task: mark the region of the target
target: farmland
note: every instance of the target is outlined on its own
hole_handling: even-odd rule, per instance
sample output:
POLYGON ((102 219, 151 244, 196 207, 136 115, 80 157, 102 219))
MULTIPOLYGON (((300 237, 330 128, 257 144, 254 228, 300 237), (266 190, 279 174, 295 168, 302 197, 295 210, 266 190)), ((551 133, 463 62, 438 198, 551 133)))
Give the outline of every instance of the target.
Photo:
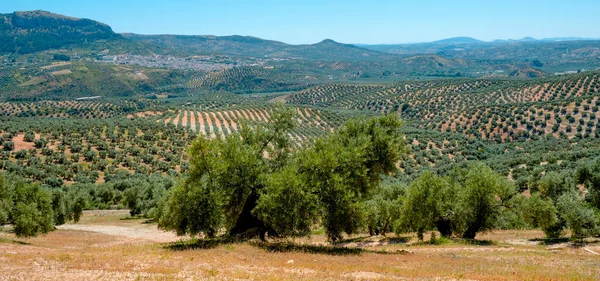
POLYGON ((389 45, 352 45, 325 39, 318 43, 297 45, 247 36, 117 34, 107 24, 40 11, 0 14, 0 38, 8 43, 0 47, 0 279, 26 280, 81 279, 115 280, 224 280, 599 280, 600 238, 600 53, 597 40, 564 38, 481 41, 463 36, 429 43, 389 45))
MULTIPOLYGON (((424 169, 441 169, 468 160, 486 161, 503 174, 526 177, 542 170, 555 170, 575 165, 571 155, 585 153, 581 160, 592 159, 598 155, 597 143, 599 123, 598 72, 578 74, 533 80, 469 79, 377 84, 325 84, 301 90, 271 95, 245 96, 220 93, 190 92, 189 97, 178 99, 104 99, 85 101, 56 101, 6 102, 0 103, 0 114, 8 118, 2 128, 4 140, 9 141, 30 131, 49 144, 27 154, 45 160, 42 149, 58 152, 67 158, 71 157, 70 144, 64 137, 71 135, 84 136, 80 144, 95 152, 112 150, 122 152, 116 159, 109 157, 102 166, 136 171, 138 166, 151 172, 179 171, 185 161, 184 150, 194 136, 225 137, 240 130, 243 125, 269 121, 275 103, 282 102, 294 110, 297 126, 289 133, 297 147, 310 144, 313 139, 333 131, 347 120, 360 116, 368 116, 397 112, 407 123, 405 130, 411 146, 411 154, 399 166, 406 176, 416 175, 424 169), (179 147, 169 161, 147 150, 167 152, 174 143, 179 147), (151 141, 143 141, 144 135, 156 135, 151 141), (48 130, 56 127, 63 128, 61 133, 48 130), (573 149, 565 152, 561 146, 569 146, 573 149), (40 122, 31 122, 32 118, 42 118, 40 122), (95 135, 91 143, 85 137, 95 135), (56 150, 63 146, 64 153, 56 150), (171 162, 176 158, 183 162, 171 162), (550 165, 539 166, 547 161, 550 165)), ((77 162, 85 167, 96 167, 100 158, 91 162, 82 157, 77 162)), ((10 156, 5 155, 4 159, 16 164, 15 156, 21 148, 17 146, 10 156)), ((98 170, 98 179, 102 179, 103 171, 98 170)), ((60 176, 68 182, 75 178, 60 176)))

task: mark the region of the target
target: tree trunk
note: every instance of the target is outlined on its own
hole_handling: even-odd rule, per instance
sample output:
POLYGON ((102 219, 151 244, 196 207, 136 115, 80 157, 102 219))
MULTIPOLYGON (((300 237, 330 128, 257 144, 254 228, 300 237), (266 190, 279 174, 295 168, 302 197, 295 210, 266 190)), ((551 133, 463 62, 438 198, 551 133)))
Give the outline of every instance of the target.
POLYGON ((435 223, 436 225, 436 227, 442 237, 449 237, 452 235, 451 222, 448 220, 439 220, 435 223))
POLYGON ((477 231, 472 227, 469 227, 465 233, 463 234, 463 238, 470 239, 475 239, 477 231))
MULTIPOLYGON (((252 214, 252 210, 256 207, 258 198, 257 194, 254 192, 252 192, 245 201, 244 206, 236 222, 236 223, 230 231, 230 235, 234 235, 247 234, 254 237, 261 235, 261 239, 265 239, 266 235, 266 228, 264 223, 252 214), (249 234, 250 230, 254 230, 256 232, 254 234, 250 233, 249 234)), ((248 238, 253 238, 251 237, 245 237, 248 238)))
POLYGON ((368 226, 368 228, 370 236, 374 236, 374 232, 372 226, 368 226))
POLYGON ((384 236, 385 238, 390 222, 390 217, 388 216, 386 220, 386 222, 382 231, 382 236, 384 236))

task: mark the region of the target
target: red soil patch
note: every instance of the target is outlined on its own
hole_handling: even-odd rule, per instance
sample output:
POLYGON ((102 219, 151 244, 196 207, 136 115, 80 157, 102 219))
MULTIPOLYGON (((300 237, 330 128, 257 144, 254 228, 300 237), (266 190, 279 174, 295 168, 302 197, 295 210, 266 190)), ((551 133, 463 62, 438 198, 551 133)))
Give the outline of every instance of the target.
POLYGON ((179 113, 173 120, 173 124, 177 126, 179 123, 180 116, 182 115, 180 111, 179 113))
POLYGON ((243 119, 250 119, 246 113, 244 111, 240 110, 241 111, 236 110, 235 111, 240 118, 243 119))
POLYGON ((259 115, 260 116, 261 116, 263 121, 268 122, 269 122, 269 118, 267 118, 267 116, 264 110, 256 110, 259 115))
POLYGON ((210 133, 210 137, 212 138, 216 138, 215 129, 214 131, 214 126, 209 113, 202 113, 205 115, 206 121, 207 122, 210 133))
POLYGON ((229 117, 228 118, 224 118, 222 113, 220 112, 218 112, 216 113, 221 120, 223 120, 223 123, 228 132, 228 134, 232 134, 230 133, 232 132, 230 127, 231 127, 228 121, 229 117))
POLYGON ((225 136, 225 132, 223 132, 222 126, 221 122, 214 112, 210 112, 214 121, 215 126, 213 127, 213 131, 217 131, 215 130, 218 129, 220 133, 223 137, 225 136))
POLYGON ((183 111, 183 115, 182 126, 187 126, 188 122, 188 111, 186 110, 187 111, 183 111))
POLYGON ((238 129, 237 124, 235 120, 237 119, 234 113, 235 112, 228 112, 226 111, 222 113, 226 116, 227 116, 227 119, 229 119, 229 122, 234 131, 238 131, 238 129), (231 115, 228 114, 231 113, 231 115))
MULTIPOLYGON (((14 143, 14 151, 24 150, 28 150, 35 147, 34 143, 32 142, 28 142, 24 141, 24 134, 23 133, 16 135, 12 140, 14 143)), ((35 139, 39 139, 40 135, 39 134, 35 134, 35 139)))
POLYGON ((194 131, 196 131, 196 118, 194 112, 195 111, 191 111, 189 112, 190 116, 190 128, 194 131))
POLYGON ((255 117, 254 113, 252 111, 248 110, 242 110, 242 111, 248 120, 249 119, 253 119, 251 120, 256 121, 257 119, 255 117))
POLYGON ((204 120, 201 112, 196 112, 196 113, 198 120, 198 125, 199 129, 198 130, 204 135, 206 134, 204 122, 204 120))

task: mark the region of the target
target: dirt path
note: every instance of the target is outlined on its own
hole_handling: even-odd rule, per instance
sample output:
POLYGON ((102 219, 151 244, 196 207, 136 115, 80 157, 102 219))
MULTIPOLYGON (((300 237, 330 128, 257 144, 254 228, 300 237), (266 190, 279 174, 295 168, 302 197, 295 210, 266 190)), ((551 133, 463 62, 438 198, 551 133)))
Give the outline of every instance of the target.
POLYGON ((118 236, 139 240, 155 242, 173 242, 181 239, 173 233, 159 230, 156 225, 152 224, 147 226, 143 225, 135 226, 123 226, 101 225, 91 225, 69 224, 57 226, 58 230, 70 230, 94 232, 107 235, 118 236))

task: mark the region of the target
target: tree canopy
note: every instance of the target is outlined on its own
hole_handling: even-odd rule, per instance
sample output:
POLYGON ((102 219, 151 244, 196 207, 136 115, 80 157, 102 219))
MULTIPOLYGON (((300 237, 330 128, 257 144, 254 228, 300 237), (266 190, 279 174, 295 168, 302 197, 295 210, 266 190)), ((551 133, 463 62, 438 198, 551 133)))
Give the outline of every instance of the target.
POLYGON ((369 199, 380 184, 382 175, 394 172, 401 155, 407 151, 406 143, 400 130, 402 123, 395 115, 382 116, 366 120, 352 120, 330 135, 316 139, 310 148, 293 150, 288 132, 294 125, 294 112, 282 107, 278 107, 269 123, 245 124, 242 130, 225 138, 209 139, 200 135, 192 144, 189 151, 191 157, 189 174, 173 190, 160 216, 159 225, 166 229, 174 230, 179 234, 203 234, 213 237, 223 227, 229 235, 252 235, 259 234, 264 238, 267 233, 272 236, 307 236, 316 222, 322 222, 330 239, 334 241, 341 239, 343 233, 354 233, 366 224, 364 202, 369 199))

